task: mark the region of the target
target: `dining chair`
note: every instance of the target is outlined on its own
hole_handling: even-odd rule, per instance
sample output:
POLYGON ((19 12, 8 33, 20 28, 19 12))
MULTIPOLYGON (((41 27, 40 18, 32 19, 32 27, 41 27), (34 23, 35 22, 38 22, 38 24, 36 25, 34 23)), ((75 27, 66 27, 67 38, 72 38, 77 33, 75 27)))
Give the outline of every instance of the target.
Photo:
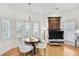
POLYGON ((19 48, 21 57, 23 54, 24 56, 29 54, 31 52, 32 54, 33 46, 31 45, 25 44, 24 40, 21 38, 19 40, 19 48))
MULTIPOLYGON (((36 46, 37 50, 38 53, 38 49, 44 49, 44 57, 46 54, 46 49, 48 41, 48 35, 47 34, 49 33, 45 32, 45 35, 40 39, 45 41, 42 41, 36 46)), ((43 34, 44 34, 44 33, 43 32, 43 34)), ((41 35, 40 34, 40 36, 41 36, 41 35)))

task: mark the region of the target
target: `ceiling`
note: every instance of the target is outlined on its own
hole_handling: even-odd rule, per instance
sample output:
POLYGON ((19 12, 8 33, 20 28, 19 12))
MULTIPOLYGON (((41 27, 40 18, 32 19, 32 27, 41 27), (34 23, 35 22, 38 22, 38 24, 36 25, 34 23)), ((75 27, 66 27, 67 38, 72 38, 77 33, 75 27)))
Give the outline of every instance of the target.
MULTIPOLYGON (((58 11, 61 13, 70 11, 74 10, 79 9, 79 3, 32 3, 31 6, 31 11, 35 13, 51 13, 52 11, 52 13, 56 11, 55 8, 58 8, 58 11)), ((10 4, 6 4, 13 8, 18 10, 27 11, 28 11, 29 6, 28 5, 27 3, 8 3, 10 4)))

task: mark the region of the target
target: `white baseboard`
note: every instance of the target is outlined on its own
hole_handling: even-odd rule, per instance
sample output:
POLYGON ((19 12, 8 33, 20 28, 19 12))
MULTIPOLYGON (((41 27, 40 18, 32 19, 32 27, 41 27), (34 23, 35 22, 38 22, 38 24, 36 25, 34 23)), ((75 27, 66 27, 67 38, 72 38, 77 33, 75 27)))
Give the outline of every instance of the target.
POLYGON ((17 46, 18 45, 13 42, 10 42, 12 43, 8 43, 6 46, 6 44, 2 46, 0 46, 0 55, 2 55, 8 51, 13 48, 16 48, 17 46))
POLYGON ((65 39, 64 43, 72 46, 75 46, 75 42, 66 40, 65 39))

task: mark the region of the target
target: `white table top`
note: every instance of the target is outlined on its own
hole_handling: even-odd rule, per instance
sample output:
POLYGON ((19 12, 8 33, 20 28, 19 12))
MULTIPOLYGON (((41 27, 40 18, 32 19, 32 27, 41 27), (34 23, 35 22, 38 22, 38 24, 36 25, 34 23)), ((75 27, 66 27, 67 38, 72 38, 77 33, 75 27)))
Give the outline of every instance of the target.
POLYGON ((24 41, 31 42, 29 41, 35 42, 40 40, 39 39, 34 37, 26 37, 28 38, 24 38, 24 41), (31 39, 32 40, 30 40, 30 39, 31 39))

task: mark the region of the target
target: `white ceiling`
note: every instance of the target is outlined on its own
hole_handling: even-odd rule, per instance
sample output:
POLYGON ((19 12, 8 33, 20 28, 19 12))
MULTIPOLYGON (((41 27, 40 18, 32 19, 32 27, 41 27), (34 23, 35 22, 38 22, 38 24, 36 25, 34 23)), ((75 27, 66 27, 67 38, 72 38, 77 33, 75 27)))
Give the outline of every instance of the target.
MULTIPOLYGON (((48 13, 55 12, 55 8, 58 8, 58 11, 61 13, 74 10, 79 9, 79 3, 32 3, 31 6, 31 11, 37 13, 48 13)), ((28 4, 26 3, 9 3, 11 4, 6 4, 15 9, 16 9, 24 11, 27 11, 28 9, 28 4)))

